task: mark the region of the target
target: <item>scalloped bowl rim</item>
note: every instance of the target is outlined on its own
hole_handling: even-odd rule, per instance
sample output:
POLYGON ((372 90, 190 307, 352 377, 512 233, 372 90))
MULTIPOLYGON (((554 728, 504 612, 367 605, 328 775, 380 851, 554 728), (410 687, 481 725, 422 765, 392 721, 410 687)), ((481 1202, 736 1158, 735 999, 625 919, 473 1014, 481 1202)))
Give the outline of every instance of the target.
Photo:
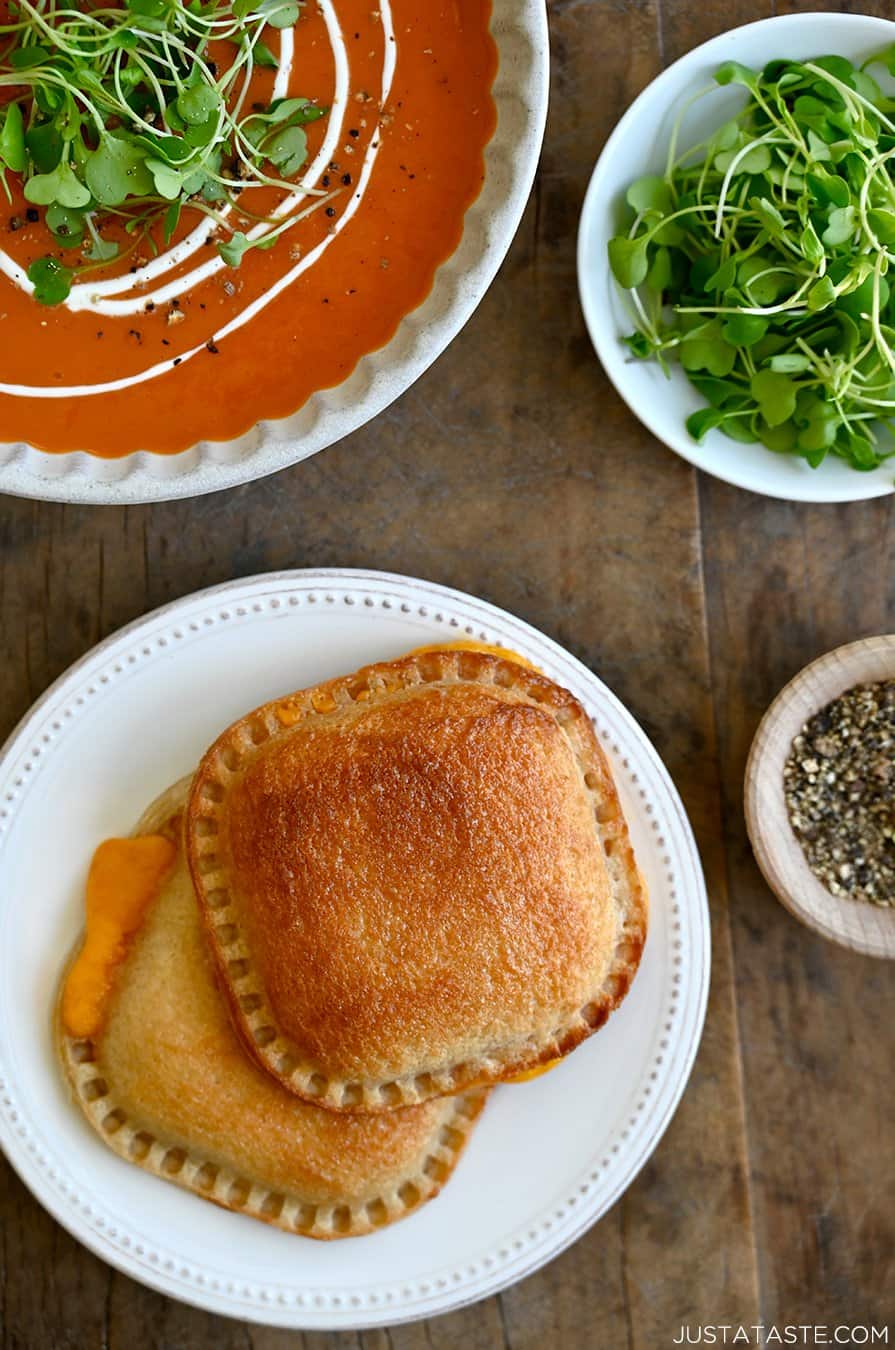
POLYGON ((545 0, 494 0, 490 29, 498 48, 499 64, 492 95, 498 112, 497 128, 485 151, 485 180, 481 193, 466 211, 462 240, 453 254, 437 270, 432 289, 421 305, 404 317, 387 345, 365 356, 339 386, 317 392, 289 418, 261 421, 246 433, 227 442, 202 442, 174 456, 141 451, 115 459, 104 459, 85 452, 47 453, 24 443, 0 444, 0 491, 24 497, 87 504, 129 504, 196 496, 258 479, 305 459, 364 426, 404 392, 426 371, 464 326, 487 291, 515 235, 531 189, 543 139, 549 91, 549 47, 545 0))

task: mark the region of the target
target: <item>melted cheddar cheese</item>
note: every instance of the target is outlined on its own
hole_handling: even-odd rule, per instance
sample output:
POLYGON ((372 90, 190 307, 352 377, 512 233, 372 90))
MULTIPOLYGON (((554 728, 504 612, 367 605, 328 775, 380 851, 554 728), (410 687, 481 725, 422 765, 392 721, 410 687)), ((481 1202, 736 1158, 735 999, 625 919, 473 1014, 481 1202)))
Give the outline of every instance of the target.
POLYGON ((560 1063, 562 1059, 558 1058, 549 1061, 544 1064, 523 1072, 504 1081, 511 1083, 523 1083, 537 1078, 547 1073, 560 1063))
POLYGON ((129 941, 138 930, 146 913, 175 859, 176 849, 170 840, 159 834, 127 839, 110 839, 100 844, 94 855, 88 875, 86 894, 86 931, 83 945, 66 978, 62 996, 61 1015, 66 1030, 73 1036, 84 1038, 94 1037, 101 1029, 107 1002, 118 969, 127 954, 129 941))
POLYGON ((449 642, 424 645, 413 649, 406 655, 422 655, 430 652, 449 651, 466 651, 477 652, 514 662, 526 668, 536 670, 538 669, 531 661, 516 652, 493 645, 470 639, 459 639, 449 642))
MULTIPOLYGON (((411 649, 404 656, 421 655, 443 651, 464 651, 479 652, 514 662, 528 669, 537 670, 533 663, 516 652, 473 640, 459 639, 452 642, 430 644, 411 649)), ((295 706, 288 698, 274 708, 275 713, 282 726, 289 728, 304 718, 304 710, 295 706)), ((330 692, 325 688, 315 692, 310 699, 316 713, 329 713, 335 711, 338 705, 330 692)), ((353 696, 356 702, 366 701, 370 696, 369 691, 362 690, 353 696)))

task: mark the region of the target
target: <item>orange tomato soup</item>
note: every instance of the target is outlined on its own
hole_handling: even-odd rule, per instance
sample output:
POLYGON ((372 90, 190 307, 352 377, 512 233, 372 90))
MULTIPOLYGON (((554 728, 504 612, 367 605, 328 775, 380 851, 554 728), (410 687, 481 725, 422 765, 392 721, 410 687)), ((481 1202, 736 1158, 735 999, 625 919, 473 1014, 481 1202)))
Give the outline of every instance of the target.
MULTIPOLYGON (((489 33, 490 0, 392 0, 378 7, 365 0, 328 0, 328 7, 309 2, 296 23, 289 93, 314 99, 331 111, 308 128, 309 156, 302 174, 320 159, 315 185, 332 195, 265 251, 250 250, 238 268, 226 266, 214 247, 228 232, 187 208, 169 249, 159 242, 160 257, 146 249, 81 278, 65 305, 40 306, 11 273, 50 253, 70 265, 74 255, 56 250, 51 235, 20 196, 0 216, 0 393, 0 441, 27 441, 46 451, 82 450, 112 458, 140 449, 173 454, 201 440, 225 440, 244 433, 260 419, 282 418, 296 411, 314 392, 343 382, 363 356, 388 342, 401 320, 429 294, 436 269, 458 247, 465 213, 483 185, 485 148, 496 125, 491 92, 497 52, 489 33)), ((252 212, 270 212, 284 195, 252 188, 252 212)), ((275 71, 257 76, 260 99, 270 100, 275 71)), ((232 218, 236 229, 248 230, 253 222, 239 218, 240 199, 232 218)))

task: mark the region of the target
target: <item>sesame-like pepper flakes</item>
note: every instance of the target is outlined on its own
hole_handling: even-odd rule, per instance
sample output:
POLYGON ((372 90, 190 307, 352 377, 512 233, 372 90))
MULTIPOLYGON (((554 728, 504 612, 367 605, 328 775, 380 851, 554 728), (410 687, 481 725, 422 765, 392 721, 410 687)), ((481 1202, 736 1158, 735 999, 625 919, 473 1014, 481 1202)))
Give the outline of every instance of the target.
POLYGON ((895 905, 895 679, 849 689, 811 717, 794 739, 784 769, 784 793, 790 821, 812 871, 832 894, 887 907, 895 905))

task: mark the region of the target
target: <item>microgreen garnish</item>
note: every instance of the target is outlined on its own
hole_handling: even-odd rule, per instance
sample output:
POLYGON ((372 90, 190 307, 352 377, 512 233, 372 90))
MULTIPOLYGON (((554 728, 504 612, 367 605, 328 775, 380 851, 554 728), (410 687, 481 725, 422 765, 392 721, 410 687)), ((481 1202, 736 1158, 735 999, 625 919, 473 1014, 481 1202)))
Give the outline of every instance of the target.
POLYGON ((837 55, 804 62, 773 60, 759 74, 731 61, 715 72, 716 85, 741 85, 748 95, 744 108, 701 143, 678 154, 680 118, 671 139, 665 173, 636 180, 626 192, 630 227, 609 243, 609 262, 616 281, 630 296, 637 328, 625 341, 636 359, 677 360, 708 404, 688 418, 688 430, 699 441, 714 427, 737 441, 760 442, 772 450, 800 456, 815 468, 831 453, 860 470, 872 470, 895 451, 895 298, 885 277, 895 260, 895 103, 868 71, 878 65, 895 75, 895 46, 880 51, 859 68, 837 55))
POLYGON ((35 260, 28 269, 28 278, 34 286, 35 298, 41 303, 52 306, 61 303, 69 296, 72 279, 72 271, 50 256, 35 260))
POLYGON ((175 236, 185 210, 205 214, 224 235, 216 247, 230 266, 238 266, 247 249, 269 247, 299 216, 254 216, 242 206, 239 213, 270 227, 247 236, 227 218, 246 188, 273 188, 323 199, 320 189, 300 189, 294 180, 307 159, 306 126, 325 115, 326 110, 304 98, 279 98, 266 104, 248 103, 254 69, 276 67, 278 61, 263 38, 271 30, 293 26, 300 14, 296 0, 126 0, 122 6, 78 9, 74 0, 9 0, 9 22, 0 25, 0 92, 11 90, 11 101, 0 105, 0 184, 12 201, 7 174, 22 175, 25 201, 46 208, 46 225, 58 248, 84 250, 85 263, 66 267, 49 255, 34 262, 27 272, 37 300, 47 305, 60 303, 79 274, 105 264, 120 254, 120 243, 103 235, 113 220, 133 238, 128 253, 143 239, 153 251, 155 227, 167 246, 175 236), (222 43, 231 55, 220 64, 212 58, 212 45, 222 43))

